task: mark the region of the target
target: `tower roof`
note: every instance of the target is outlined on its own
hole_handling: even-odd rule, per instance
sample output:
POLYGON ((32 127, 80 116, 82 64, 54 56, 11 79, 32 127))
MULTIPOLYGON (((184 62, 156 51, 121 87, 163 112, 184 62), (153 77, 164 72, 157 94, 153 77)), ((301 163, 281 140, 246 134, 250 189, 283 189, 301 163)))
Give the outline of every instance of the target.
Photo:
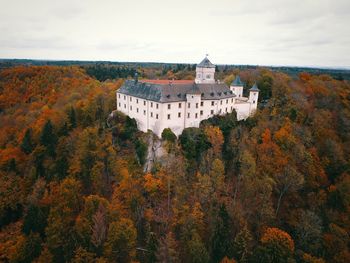
POLYGON ((257 85, 255 82, 253 86, 251 86, 253 87, 248 90, 251 91, 255 91, 259 92, 261 90, 259 90, 257 85))
POLYGON ((238 74, 235 79, 232 81, 231 86, 243 86, 244 85, 239 76, 238 74))
POLYGON ((215 65, 211 63, 207 57, 205 57, 197 66, 197 67, 210 68, 215 68, 215 65))

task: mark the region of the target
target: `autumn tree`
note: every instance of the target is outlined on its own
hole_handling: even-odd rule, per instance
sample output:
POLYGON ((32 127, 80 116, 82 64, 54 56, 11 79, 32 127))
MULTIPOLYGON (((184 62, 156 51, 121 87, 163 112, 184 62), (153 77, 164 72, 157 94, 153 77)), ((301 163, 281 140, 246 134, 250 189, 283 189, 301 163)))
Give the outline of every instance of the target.
POLYGON ((112 262, 129 262, 135 257, 136 249, 136 230, 133 223, 130 219, 122 218, 118 221, 112 222, 109 226, 107 237, 104 247, 104 256, 112 262))
POLYGON ((289 260, 293 258, 294 250, 294 242, 290 235, 284 231, 277 228, 267 228, 260 240, 261 245, 257 249, 255 253, 255 262, 268 262, 277 263, 289 262, 289 260))
POLYGON ((48 221, 48 225, 46 229, 47 240, 47 244, 50 251, 53 254, 55 261, 66 261, 72 259, 75 248, 76 232, 74 229, 75 220, 80 210, 82 201, 81 196, 81 185, 79 181, 71 178, 65 178, 59 186, 53 186, 53 204, 50 210, 48 221))
POLYGON ((180 262, 178 247, 178 245, 174 237, 172 232, 168 232, 164 237, 160 239, 160 242, 157 254, 157 258, 159 262, 165 262, 169 263, 172 262, 177 263, 175 262, 180 262))

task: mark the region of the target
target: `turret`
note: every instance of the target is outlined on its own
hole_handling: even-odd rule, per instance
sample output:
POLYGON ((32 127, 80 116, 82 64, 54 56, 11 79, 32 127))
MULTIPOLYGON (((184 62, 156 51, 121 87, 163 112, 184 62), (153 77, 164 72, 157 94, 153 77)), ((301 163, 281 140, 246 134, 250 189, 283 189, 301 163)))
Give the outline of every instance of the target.
POLYGON ((256 111, 257 107, 259 93, 260 89, 259 91, 257 84, 255 83, 252 88, 249 89, 249 100, 248 100, 251 104, 251 112, 249 113, 253 114, 256 111))
POLYGON ((239 98, 239 97, 243 97, 243 83, 240 78, 238 74, 235 79, 232 82, 230 86, 230 90, 239 98))
POLYGON ((195 83, 215 83, 215 65, 211 63, 207 57, 207 56, 197 65, 196 70, 196 76, 195 83))

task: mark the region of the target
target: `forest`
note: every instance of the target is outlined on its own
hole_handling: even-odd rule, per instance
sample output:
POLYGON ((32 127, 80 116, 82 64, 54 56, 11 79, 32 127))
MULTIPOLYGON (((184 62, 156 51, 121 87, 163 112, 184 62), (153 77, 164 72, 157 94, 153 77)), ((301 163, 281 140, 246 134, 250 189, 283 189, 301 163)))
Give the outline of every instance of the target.
POLYGON ((167 128, 159 139, 164 150, 163 158, 155 161, 150 171, 143 170, 148 158, 148 139, 155 135, 138 131, 135 120, 115 111, 115 92, 135 71, 144 78, 194 79, 194 67, 190 65, 173 66, 160 64, 150 67, 117 65, 119 72, 108 67, 93 65, 23 65, 19 63, 0 69, 0 262, 118 262, 259 263, 299 263, 350 262, 350 84, 348 80, 325 74, 313 74, 303 71, 293 74, 280 70, 261 67, 243 68, 219 67, 216 78, 228 83, 238 74, 248 87, 257 81, 260 91, 260 104, 256 114, 244 121, 237 121, 235 113, 202 121, 200 128, 187 128, 178 138, 167 128))

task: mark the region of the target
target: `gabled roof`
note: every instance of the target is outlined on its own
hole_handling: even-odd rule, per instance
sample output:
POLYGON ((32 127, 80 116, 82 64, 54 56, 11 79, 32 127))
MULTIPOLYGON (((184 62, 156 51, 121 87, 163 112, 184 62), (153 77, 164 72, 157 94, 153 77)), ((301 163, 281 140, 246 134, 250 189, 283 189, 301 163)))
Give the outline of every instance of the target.
POLYGON ((205 57, 197 66, 197 67, 208 68, 215 68, 215 65, 211 63, 207 57, 205 57))
POLYGON ((253 86, 251 86, 253 87, 248 90, 251 91, 255 91, 259 92, 261 90, 259 90, 257 85, 255 82, 253 86))
POLYGON ((232 81, 231 86, 243 86, 244 85, 239 76, 238 74, 235 79, 232 81))
POLYGON ((229 88, 226 84, 222 83, 203 84, 189 83, 183 83, 179 84, 169 83, 164 84, 154 83, 136 82, 133 80, 126 80, 124 84, 120 88, 117 92, 122 94, 129 95, 147 100, 158 102, 167 102, 186 101, 186 94, 200 94, 202 100, 212 100, 225 99, 235 97, 235 95, 229 88))

